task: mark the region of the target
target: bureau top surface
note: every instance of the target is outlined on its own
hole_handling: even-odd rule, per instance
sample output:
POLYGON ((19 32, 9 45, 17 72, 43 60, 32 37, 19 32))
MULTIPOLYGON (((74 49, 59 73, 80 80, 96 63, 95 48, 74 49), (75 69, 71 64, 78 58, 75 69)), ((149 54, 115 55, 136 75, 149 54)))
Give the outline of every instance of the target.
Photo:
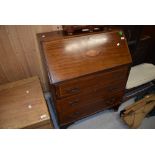
POLYGON ((43 96, 43 95, 39 79, 36 77, 26 79, 15 82, 9 83, 4 85, 0 85, 0 128, 23 128, 37 124, 50 119, 48 111, 45 100, 43 96))
POLYGON ((125 37, 125 36, 120 34, 119 31, 113 31, 106 33, 102 33, 78 36, 66 37, 63 38, 61 35, 60 39, 57 35, 56 39, 47 39, 43 41, 42 42, 42 47, 44 52, 49 74, 50 75, 51 83, 56 83, 71 79, 85 75, 111 68, 122 65, 129 64, 132 62, 130 54, 125 37))

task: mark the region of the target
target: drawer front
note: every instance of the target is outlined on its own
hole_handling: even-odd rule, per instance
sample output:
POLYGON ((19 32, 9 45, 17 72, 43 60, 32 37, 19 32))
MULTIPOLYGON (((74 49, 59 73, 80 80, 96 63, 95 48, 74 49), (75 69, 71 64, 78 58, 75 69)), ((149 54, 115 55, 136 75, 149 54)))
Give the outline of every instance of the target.
POLYGON ((56 87, 56 93, 58 98, 60 98, 70 96, 76 94, 87 92, 89 92, 91 89, 100 88, 107 86, 113 82, 117 81, 118 82, 124 80, 122 81, 126 81, 128 71, 128 67, 123 67, 121 68, 116 70, 99 73, 92 75, 77 79, 72 80, 58 85, 56 87))
POLYGON ((112 84, 106 87, 101 87, 93 89, 91 88, 89 93, 84 93, 67 97, 63 99, 60 99, 56 101, 57 111, 60 113, 66 113, 71 110, 74 109, 76 109, 80 107, 91 103, 97 101, 95 100, 101 99, 106 97, 107 98, 119 93, 123 93, 125 84, 122 82, 120 83, 110 83, 112 84))
POLYGON ((92 114, 96 114, 95 113, 111 107, 112 107, 120 102, 121 97, 120 95, 116 95, 110 98, 101 98, 88 104, 81 107, 76 108, 66 112, 60 114, 59 117, 59 121, 60 125, 63 125, 74 122, 75 121, 85 117, 92 114))

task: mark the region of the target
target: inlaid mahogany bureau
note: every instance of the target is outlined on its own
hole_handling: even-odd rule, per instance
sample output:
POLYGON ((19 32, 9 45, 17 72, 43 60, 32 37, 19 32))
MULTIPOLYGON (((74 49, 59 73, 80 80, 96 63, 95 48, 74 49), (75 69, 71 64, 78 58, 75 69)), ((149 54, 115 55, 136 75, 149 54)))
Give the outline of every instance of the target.
POLYGON ((38 34, 38 39, 41 46, 40 46, 44 56, 45 64, 47 69, 50 86, 53 97, 54 103, 56 109, 58 120, 60 127, 66 126, 80 119, 98 112, 108 108, 118 107, 124 93, 130 67, 132 61, 125 37, 123 33, 119 31, 113 31, 105 33, 104 32, 92 33, 86 33, 77 35, 69 36, 65 36, 62 31, 38 34))

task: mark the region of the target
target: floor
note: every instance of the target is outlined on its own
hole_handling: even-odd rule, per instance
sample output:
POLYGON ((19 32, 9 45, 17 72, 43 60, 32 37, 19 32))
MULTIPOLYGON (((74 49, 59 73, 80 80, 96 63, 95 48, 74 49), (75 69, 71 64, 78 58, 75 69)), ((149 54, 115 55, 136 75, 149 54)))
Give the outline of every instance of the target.
MULTIPOLYGON (((123 107, 125 107, 133 103, 134 103, 134 98, 129 100, 128 101, 123 103, 119 108, 118 112, 114 112, 113 110, 108 110, 104 111, 92 116, 86 118, 79 121, 78 121, 69 127, 69 129, 128 129, 128 126, 120 119, 119 112, 125 108, 123 107)), ((138 128, 145 129, 155 129, 155 115, 154 117, 146 118, 143 121, 140 127, 138 128)))
MULTIPOLYGON (((67 128, 70 129, 128 129, 128 126, 120 119, 119 112, 127 106, 133 103, 134 103, 134 98, 131 99, 121 104, 118 111, 116 112, 115 112, 112 110, 106 110, 102 112, 96 114, 83 119, 76 122, 67 128)), ((155 129, 155 116, 147 118, 145 118, 142 123, 140 127, 138 128, 145 129, 155 129)), ((52 106, 51 105, 50 95, 48 94, 46 94, 45 97, 47 100, 47 101, 51 115, 54 126, 58 129, 59 127, 57 123, 56 117, 55 116, 55 112, 52 106)))

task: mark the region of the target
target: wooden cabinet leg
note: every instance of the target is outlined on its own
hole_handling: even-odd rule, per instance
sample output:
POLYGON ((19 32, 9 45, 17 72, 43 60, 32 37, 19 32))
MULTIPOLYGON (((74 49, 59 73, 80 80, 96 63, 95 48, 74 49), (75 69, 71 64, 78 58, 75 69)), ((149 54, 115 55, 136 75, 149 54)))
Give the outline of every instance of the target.
POLYGON ((73 122, 74 123, 65 124, 67 125, 60 126, 60 129, 66 129, 71 125, 75 123, 73 122))
POLYGON ((117 105, 113 107, 114 111, 117 112, 119 108, 120 105, 117 105))

